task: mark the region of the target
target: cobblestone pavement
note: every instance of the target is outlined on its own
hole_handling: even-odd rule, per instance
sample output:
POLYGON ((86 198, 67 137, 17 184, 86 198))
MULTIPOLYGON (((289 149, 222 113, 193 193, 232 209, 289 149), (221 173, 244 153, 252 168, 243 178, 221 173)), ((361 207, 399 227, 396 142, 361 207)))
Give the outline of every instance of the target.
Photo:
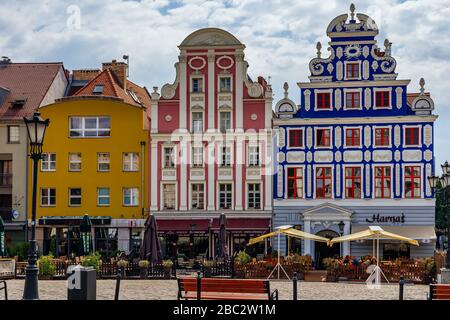
MULTIPOLYGON (((362 300, 383 299, 394 300, 398 299, 399 289, 398 284, 390 284, 382 285, 381 289, 368 289, 366 284, 346 283, 298 282, 299 299, 316 300, 344 300, 353 299, 362 300)), ((174 280, 122 280, 120 288, 120 300, 172 300, 177 298, 177 282, 174 280)), ((60 280, 54 280, 52 281, 39 281, 39 292, 41 300, 63 300, 67 298, 67 294, 66 281, 60 280)), ((115 289, 115 280, 97 280, 97 300, 113 300, 115 289)), ((404 290, 404 299, 425 300, 428 290, 428 286, 422 285, 405 285, 404 290)), ((288 281, 270 281, 271 289, 279 289, 279 300, 292 299, 292 283, 288 281)), ((23 294, 24 280, 7 280, 9 299, 21 299, 23 294)))

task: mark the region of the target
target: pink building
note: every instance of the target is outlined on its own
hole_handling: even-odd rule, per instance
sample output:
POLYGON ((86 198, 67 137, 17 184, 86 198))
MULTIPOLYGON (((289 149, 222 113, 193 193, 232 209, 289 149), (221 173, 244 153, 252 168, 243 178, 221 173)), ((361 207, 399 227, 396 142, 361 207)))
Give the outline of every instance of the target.
MULTIPOLYGON (((179 61, 175 64, 176 76, 174 84, 164 84, 159 95, 157 87, 152 94, 151 152, 150 211, 156 216, 160 234, 164 239, 162 245, 165 256, 184 255, 192 259, 200 255, 216 256, 219 213, 225 213, 228 221, 228 249, 230 254, 244 247, 250 238, 269 231, 271 224, 272 202, 272 165, 270 161, 272 152, 272 87, 260 76, 255 83, 247 74, 248 63, 244 59, 244 45, 233 35, 221 29, 209 28, 196 31, 188 36, 180 45, 179 61)), ((264 252, 264 245, 250 250, 264 252)))

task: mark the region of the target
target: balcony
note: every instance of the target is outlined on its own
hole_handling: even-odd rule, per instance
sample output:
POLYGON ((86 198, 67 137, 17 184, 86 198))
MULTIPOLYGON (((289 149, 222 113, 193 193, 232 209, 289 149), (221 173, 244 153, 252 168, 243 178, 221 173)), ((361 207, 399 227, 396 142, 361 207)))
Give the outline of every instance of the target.
POLYGON ((1 173, 0 176, 0 188, 11 188, 12 186, 13 175, 9 173, 1 173))

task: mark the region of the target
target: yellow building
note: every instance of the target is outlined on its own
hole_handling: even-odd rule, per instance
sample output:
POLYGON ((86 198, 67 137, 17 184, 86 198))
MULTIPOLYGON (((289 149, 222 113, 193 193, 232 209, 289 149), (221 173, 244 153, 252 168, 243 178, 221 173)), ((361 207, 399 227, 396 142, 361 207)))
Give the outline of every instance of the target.
MULTIPOLYGON (((50 124, 46 132, 43 149, 44 153, 39 165, 37 211, 38 222, 37 235, 40 252, 46 254, 50 251, 60 257, 78 253, 79 226, 83 215, 88 214, 92 220, 94 239, 94 250, 109 254, 119 250, 129 252, 133 249, 138 250, 145 215, 148 210, 148 162, 149 120, 146 109, 150 107, 150 99, 147 90, 126 79, 127 64, 114 61, 110 63, 104 63, 102 70, 79 70, 72 73, 67 96, 39 109, 42 119, 50 118, 50 124)), ((31 198, 31 180, 32 172, 29 172, 29 194, 31 198)))

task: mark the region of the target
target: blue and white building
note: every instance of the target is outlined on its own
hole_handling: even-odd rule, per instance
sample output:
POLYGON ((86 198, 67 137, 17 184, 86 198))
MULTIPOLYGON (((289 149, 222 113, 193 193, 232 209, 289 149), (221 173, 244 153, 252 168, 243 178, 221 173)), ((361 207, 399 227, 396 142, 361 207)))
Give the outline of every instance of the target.
MULTIPOLYGON (((434 103, 430 96, 424 89, 425 82, 421 79, 419 93, 408 93, 409 80, 400 80, 396 71, 396 60, 391 54, 391 44, 386 38, 383 49, 377 46, 378 27, 370 17, 360 13, 356 14, 352 4, 349 14, 343 14, 332 20, 327 29, 327 34, 330 39, 327 57, 323 57, 322 46, 317 42, 317 56, 309 62, 310 73, 309 82, 300 82, 300 106, 296 105, 288 96, 288 84, 284 85, 285 97, 277 103, 274 127, 277 134, 275 151, 276 155, 274 178, 274 228, 283 225, 292 225, 304 231, 324 236, 332 237, 359 231, 370 225, 380 225, 386 230, 418 239, 421 246, 415 247, 383 240, 380 247, 384 260, 401 256, 417 257, 433 255, 435 244, 435 201, 426 177, 434 174, 433 125, 438 116, 433 115, 434 103)), ((335 254, 360 256, 372 253, 372 241, 351 242, 329 248, 319 243, 291 239, 288 244, 283 238, 282 250, 310 255, 317 261, 335 254)))

